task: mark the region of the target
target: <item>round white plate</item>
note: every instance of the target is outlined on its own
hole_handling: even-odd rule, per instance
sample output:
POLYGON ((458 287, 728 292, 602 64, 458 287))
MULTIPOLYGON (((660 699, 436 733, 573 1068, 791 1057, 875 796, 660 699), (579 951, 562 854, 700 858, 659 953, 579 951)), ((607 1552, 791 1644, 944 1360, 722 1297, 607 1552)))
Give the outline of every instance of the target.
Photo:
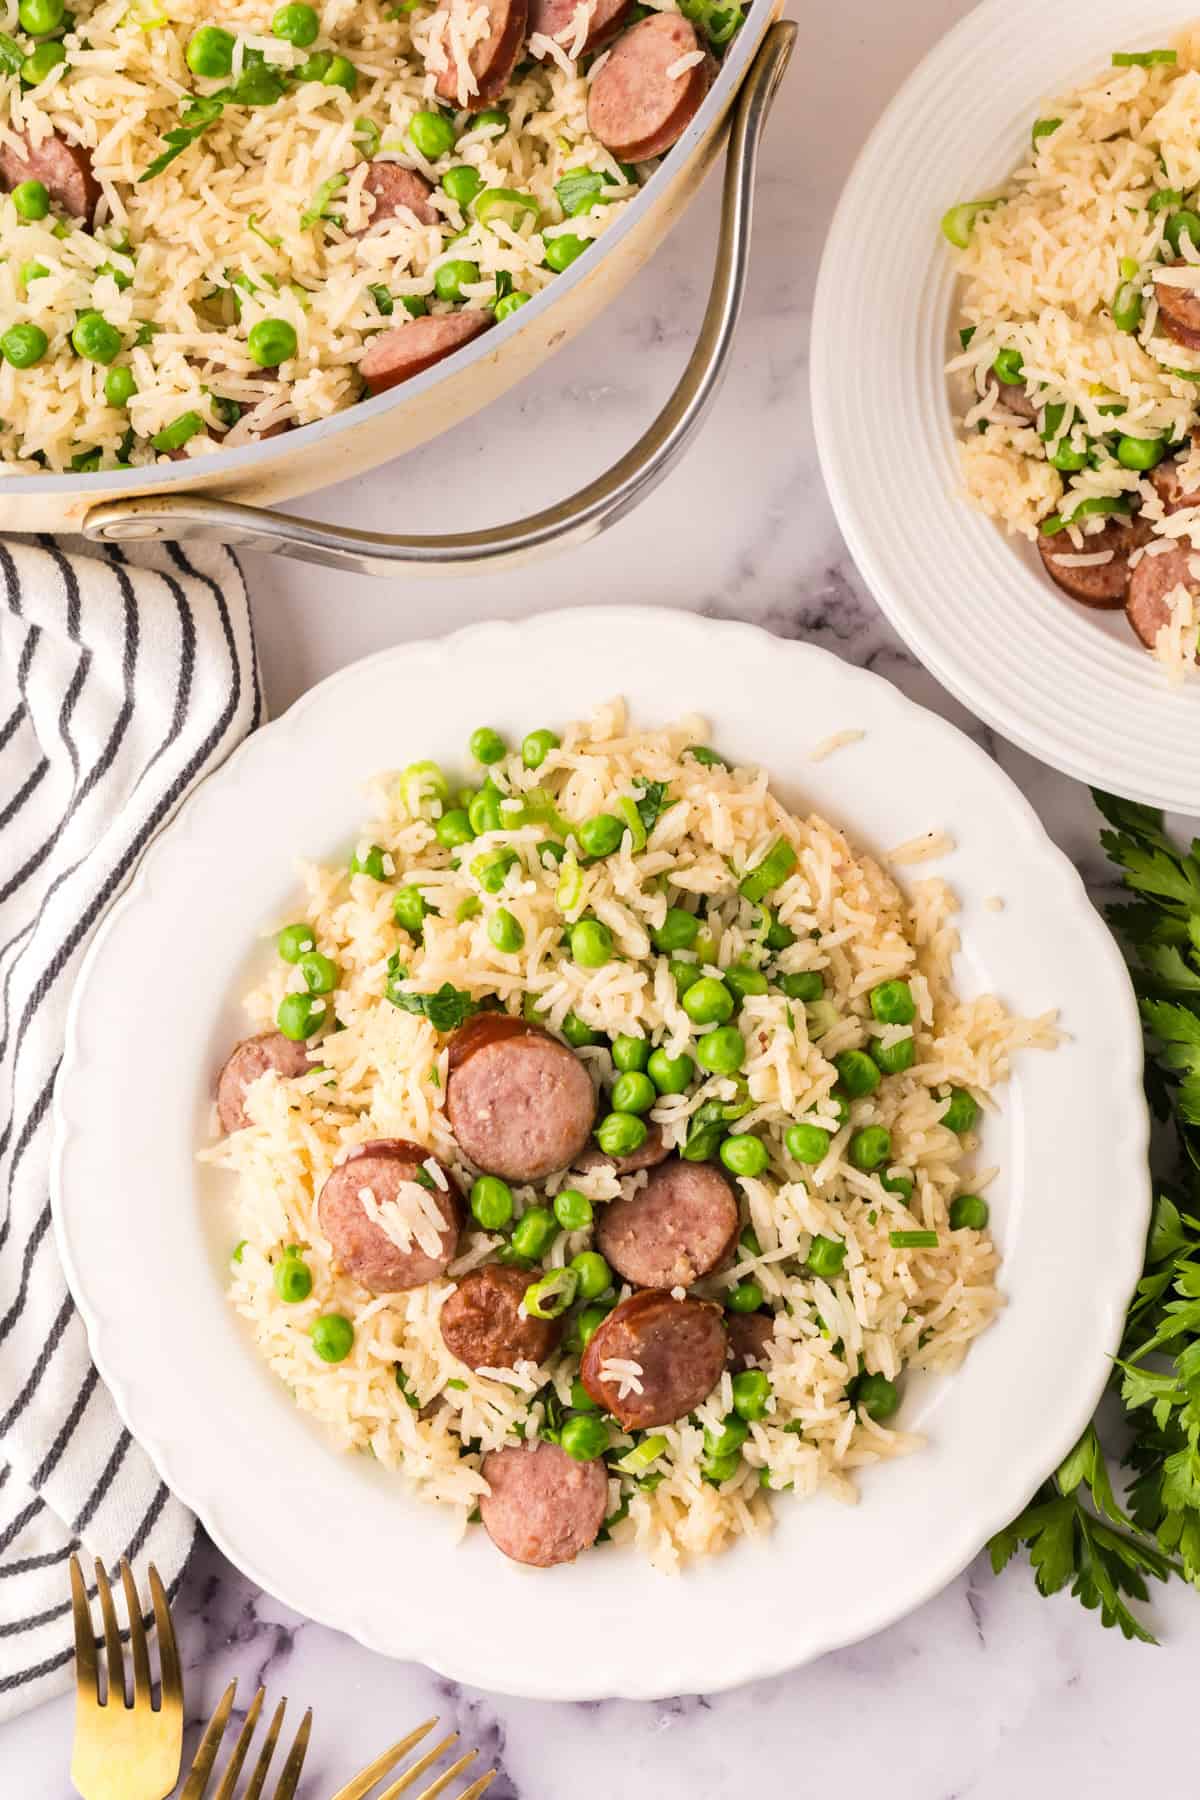
POLYGON ((823 472, 847 544, 875 598, 926 667, 969 707, 1013 741, 1059 769, 1119 794, 1184 812, 1200 812, 1200 679, 1172 689, 1160 664, 1139 646, 1122 613, 1102 614, 1078 606, 1046 578, 1034 547, 1013 539, 957 497, 961 484, 944 366, 953 344, 955 274, 938 221, 952 203, 984 196, 1020 163, 1041 101, 1105 67, 1113 49, 1162 45, 1200 13, 1196 0, 1054 0, 985 0, 933 50, 893 100, 862 152, 844 192, 824 252, 816 297, 811 356, 814 416, 823 472))
POLYGON ((655 610, 603 608, 475 627, 440 641, 404 645, 336 674, 242 747, 157 840, 96 942, 77 988, 59 1083, 55 1216, 62 1256, 99 1366, 130 1429, 233 1562, 282 1601, 388 1655, 419 1659, 458 1681, 543 1698, 647 1697, 710 1690, 779 1671, 880 1628, 944 1585, 1021 1505, 1082 1429, 1100 1393, 1141 1256, 1149 1199, 1139 1025, 1123 964, 1075 874, 1006 776, 971 742, 873 676, 750 627, 655 610), (646 725, 696 710, 711 719, 711 741, 738 760, 764 762, 785 802, 838 819, 860 845, 882 851, 932 827, 951 830, 958 846, 939 866, 963 900, 961 990, 993 990, 1022 1012, 1060 1006, 1068 1043, 1021 1059, 986 1155, 1004 1165, 994 1207, 1010 1304, 952 1379, 910 1383, 903 1420, 928 1432, 928 1448, 866 1476, 860 1505, 777 1503, 777 1529, 673 1580, 652 1573, 633 1550, 603 1549, 546 1573, 508 1563, 478 1530, 456 1547, 449 1518, 412 1500, 368 1457, 336 1455, 261 1361, 223 1294, 231 1237, 227 1177, 198 1168, 193 1155, 209 1134, 212 1077, 246 1025, 236 1001, 262 931, 288 910, 298 857, 344 854, 356 837, 367 776, 427 755, 461 769, 469 730, 486 721, 510 735, 580 714, 618 693, 646 725), (868 734, 820 763, 807 758, 812 746, 843 728, 868 734))

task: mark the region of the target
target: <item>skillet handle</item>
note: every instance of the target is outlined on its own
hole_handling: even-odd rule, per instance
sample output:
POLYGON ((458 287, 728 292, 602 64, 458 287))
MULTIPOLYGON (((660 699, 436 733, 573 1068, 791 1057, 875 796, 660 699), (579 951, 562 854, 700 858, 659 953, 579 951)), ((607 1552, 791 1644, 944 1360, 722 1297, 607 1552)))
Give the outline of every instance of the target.
POLYGON ((425 575, 443 572, 475 572, 525 561, 545 551, 587 541, 629 512, 668 472, 703 420, 724 375, 745 291, 757 156, 768 113, 795 44, 797 25, 785 20, 771 26, 735 100, 725 169, 721 218, 712 286, 696 344, 680 382, 663 409, 637 443, 607 471, 568 499, 516 522, 470 532, 426 536, 393 535, 323 526, 289 514, 196 496, 156 496, 98 505, 87 514, 82 530, 89 539, 109 542, 210 537, 244 548, 278 554, 309 563, 371 575, 425 575))

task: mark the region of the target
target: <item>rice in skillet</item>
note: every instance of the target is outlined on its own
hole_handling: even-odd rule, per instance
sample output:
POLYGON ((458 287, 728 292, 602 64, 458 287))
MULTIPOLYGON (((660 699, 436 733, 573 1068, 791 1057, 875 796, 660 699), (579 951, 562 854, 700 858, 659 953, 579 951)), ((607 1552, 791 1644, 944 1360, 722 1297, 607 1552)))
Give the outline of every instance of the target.
MULTIPOLYGON (((617 702, 564 732, 533 770, 514 752, 487 770, 511 819, 450 852, 434 836, 445 790, 429 768, 378 778, 356 857, 381 876, 311 864, 294 918, 340 972, 330 1000, 340 1026, 309 1046, 314 1069, 291 1080, 267 1075, 248 1090, 249 1123, 204 1156, 234 1174, 231 1297, 272 1368, 343 1449, 369 1450, 420 1496, 471 1514, 485 1488, 479 1465, 485 1452, 562 1431, 573 1418, 579 1358, 572 1348, 492 1377, 474 1373, 447 1351, 438 1322, 455 1277, 496 1259, 506 1240, 469 1222, 447 1276, 405 1293, 373 1295, 338 1271, 316 1214, 319 1189, 350 1146, 396 1136, 426 1145, 469 1192, 475 1170, 464 1163, 446 1117, 447 1039, 427 1018, 389 1000, 444 990, 534 1017, 552 1032, 596 1036, 577 1050, 599 1090, 613 1082, 612 1039, 643 1036, 693 1059, 708 1025, 694 1023, 678 998, 695 965, 740 972, 743 1067, 658 1096, 651 1115, 669 1145, 694 1147, 715 1112, 730 1112, 710 1130, 710 1155, 727 1132, 757 1139, 765 1167, 735 1180, 743 1225, 733 1261, 691 1291, 725 1304, 761 1306, 775 1333, 743 1443, 729 1371, 691 1415, 649 1434, 609 1430, 607 1530, 666 1570, 770 1524, 768 1490, 855 1498, 854 1471, 918 1445, 886 1422, 905 1368, 951 1370, 1002 1303, 983 1201, 949 1211, 966 1191, 978 1197, 995 1172, 977 1167, 975 1115, 1006 1076, 1014 1049, 1055 1043, 1053 1019, 1014 1020, 993 996, 962 1002, 952 988, 955 900, 940 879, 917 880, 908 896, 825 819, 791 817, 769 792, 766 772, 696 758, 705 725, 695 717, 661 732, 632 732, 617 702), (627 828, 616 851, 577 866, 565 826, 633 809, 648 838, 627 828), (763 905, 738 894, 738 878, 782 842, 796 860, 763 905), (845 1108, 836 1057, 869 1046, 889 1073, 845 1108), (600 967, 580 967, 562 938, 581 917, 608 928, 613 953, 600 967), (331 1366, 313 1350, 313 1322, 334 1312, 353 1327, 348 1355, 331 1366), (700 915, 691 949, 653 950, 669 906, 700 915), (288 1245, 312 1273, 309 1297, 286 1304, 275 1284, 288 1245), (419 942, 394 922, 393 895, 415 884, 427 908, 419 942), (797 1120, 827 1132, 819 1162, 797 1162, 785 1139, 797 1120), (488 926, 502 908, 521 929, 520 950, 498 951, 488 926), (479 878, 503 848, 516 853, 499 893, 479 878), (615 1465, 640 1445, 658 1452, 634 1474, 615 1465), (538 850, 547 839, 568 843, 565 861, 538 850)), ((651 1179, 595 1167, 515 1189, 516 1218, 565 1187, 585 1194, 596 1212, 651 1179)), ((255 1029, 271 1029, 281 1004, 304 1009, 297 970, 280 961, 246 1002, 255 1029)), ((553 1272, 593 1245, 593 1227, 555 1234, 538 1260, 553 1272)))

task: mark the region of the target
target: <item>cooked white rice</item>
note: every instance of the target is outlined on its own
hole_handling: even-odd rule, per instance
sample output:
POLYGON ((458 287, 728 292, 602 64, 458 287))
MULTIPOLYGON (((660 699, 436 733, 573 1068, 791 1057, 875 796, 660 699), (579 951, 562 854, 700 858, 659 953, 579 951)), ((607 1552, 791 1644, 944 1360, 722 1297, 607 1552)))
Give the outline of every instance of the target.
MULTIPOLYGON (((942 880, 921 879, 908 895, 825 819, 791 817, 770 793, 764 770, 704 765, 683 752, 706 735, 699 718, 654 733, 633 732, 618 702, 562 732, 562 744, 532 773, 515 753, 489 771, 499 787, 580 821, 660 781, 672 800, 636 857, 627 831, 621 850, 584 868, 584 896, 565 918, 585 912, 610 926, 620 958, 589 972, 563 952, 556 869, 538 861, 544 826, 526 824, 484 836, 459 858, 438 847, 432 825, 441 808, 412 779, 378 778, 362 843, 387 848, 399 882, 419 884, 431 908, 419 948, 392 922, 392 885, 335 865, 306 865, 300 915, 342 974, 333 1002, 342 1028, 312 1047, 313 1072, 289 1081, 267 1074, 249 1092, 251 1124, 203 1155, 233 1174, 231 1298, 273 1370, 342 1449, 371 1452, 418 1496, 454 1506, 465 1522, 484 1487, 480 1453, 540 1433, 550 1404, 569 1405, 577 1357, 563 1349, 544 1366, 472 1373, 446 1350, 437 1321, 450 1279, 405 1294, 373 1296, 339 1273, 318 1224, 316 1196, 338 1157, 357 1142, 394 1135, 422 1141, 470 1187, 443 1109, 447 1040, 384 997, 389 956, 398 951, 418 991, 452 986, 536 1015, 555 1030, 571 1010, 599 1033, 649 1035, 679 1055, 698 1033, 680 1006, 667 956, 652 953, 649 936, 671 902, 705 909, 722 969, 742 957, 780 972, 822 971, 825 997, 806 1008, 774 987, 746 999, 739 1022, 749 1044, 744 1080, 752 1108, 734 1129, 756 1131, 772 1152, 768 1173, 737 1184, 759 1248, 694 1290, 717 1299, 738 1281, 756 1280, 777 1316, 768 1417, 752 1425, 736 1475, 718 1488, 702 1479, 705 1430, 718 1433, 733 1401, 729 1374, 690 1419, 661 1429, 668 1444, 647 1482, 611 1473, 611 1534, 667 1570, 771 1523, 767 1489, 855 1498, 855 1470, 916 1448, 919 1440, 854 1410, 846 1389, 863 1370, 895 1378, 907 1367, 950 1371, 1000 1307, 997 1249, 988 1231, 949 1230, 948 1205, 959 1192, 984 1190, 996 1172, 978 1167, 976 1139, 943 1126, 948 1084, 966 1088, 987 1109, 1016 1048, 1055 1043, 1054 1018, 1013 1019, 994 995, 963 1002, 952 989, 956 901, 942 880), (837 1052, 907 1033, 872 1019, 869 990, 893 976, 908 980, 917 1008, 914 1065, 853 1104, 849 1124, 838 1130, 832 1099, 837 1052), (774 957, 764 949, 761 911, 739 897, 730 871, 752 866, 781 834, 796 848, 797 866, 769 903, 796 939, 774 957), (308 1300, 284 1305, 273 1287, 273 1266, 287 1245, 301 1244, 315 1280, 308 1300), (313 1320, 333 1310, 353 1321, 354 1347, 345 1363, 323 1364, 309 1341, 313 1320), (875 1175, 858 1172, 845 1156, 851 1133, 870 1122, 890 1129, 893 1159, 875 1175), (833 1132, 824 1163, 802 1169, 783 1148, 786 1127, 803 1116, 833 1132), (519 857, 499 896, 482 892, 469 870, 476 853, 506 843, 519 857), (845 1241, 844 1271, 828 1281, 804 1269, 814 1234, 845 1241), (486 923, 501 903, 523 924, 526 944, 518 955, 495 950, 486 923), (934 1230, 937 1248, 895 1248, 891 1232, 934 1230), (915 1184, 909 1200, 881 1184, 907 1173, 915 1184), (459 923, 459 903, 474 898, 482 910, 459 923)), ((733 1077, 710 1077, 688 1094, 661 1098, 652 1112, 669 1143, 680 1144, 699 1105, 739 1094, 733 1077)), ((246 999, 253 1027, 269 1028, 296 972, 278 962, 246 999)), ((598 1207, 648 1180, 600 1169, 547 1183, 582 1189, 598 1207)), ((469 1229, 451 1277, 492 1258, 502 1237, 469 1229)), ((559 1267, 591 1242, 591 1232, 560 1233, 545 1261, 559 1267)), ((579 1052, 599 1087, 614 1073, 606 1043, 579 1052)), ((611 1371, 632 1392, 641 1372, 632 1361, 611 1371)), ((546 1196, 530 1186, 516 1190, 517 1213, 546 1196)), ((614 1431, 618 1455, 633 1441, 614 1431)))
MULTIPOLYGON (((1106 69, 1076 91, 1045 100, 1032 118, 1059 124, 1038 136, 1020 167, 986 196, 1003 203, 976 217, 966 249, 955 253, 962 280, 959 328, 974 335, 948 363, 960 402, 961 462, 967 498, 1009 531, 1034 539, 1040 521, 1056 512, 1069 522, 1074 507, 1093 497, 1127 497, 1164 538, 1187 537, 1200 551, 1200 507, 1178 511, 1168 519, 1150 481, 1107 454, 1077 473, 1061 476, 1047 460, 1049 452, 1122 433, 1183 443, 1198 423, 1200 352, 1177 344, 1159 330, 1155 280, 1190 286, 1200 279, 1200 251, 1181 238, 1181 254, 1193 267, 1163 272, 1159 261, 1176 255, 1164 236, 1172 207, 1148 201, 1172 188, 1193 208, 1200 171, 1200 28, 1191 28, 1175 42, 1177 63, 1106 69), (1039 408, 1036 425, 1013 420, 987 378, 998 351, 1020 352, 1027 392, 1039 408), (1110 310, 1122 282, 1142 297, 1142 318, 1136 334, 1117 329, 1110 310), (1056 431, 1043 441, 1047 406, 1065 407, 1056 431)), ((1159 632, 1154 651, 1176 680, 1197 667, 1193 608, 1180 591, 1169 603, 1173 621, 1159 632)), ((1062 549, 1084 555, 1106 518, 1092 517, 1067 527, 1062 549)), ((1195 446, 1179 470, 1184 491, 1200 485, 1200 453, 1195 446)))

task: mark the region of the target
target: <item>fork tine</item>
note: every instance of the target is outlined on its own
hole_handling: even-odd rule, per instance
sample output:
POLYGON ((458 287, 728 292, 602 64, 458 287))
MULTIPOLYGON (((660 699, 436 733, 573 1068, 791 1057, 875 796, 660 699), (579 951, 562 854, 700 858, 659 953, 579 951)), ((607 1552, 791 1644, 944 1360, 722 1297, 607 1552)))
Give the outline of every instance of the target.
POLYGON ((402 1739, 385 1751, 333 1796, 333 1800, 364 1800, 369 1791, 381 1777, 388 1773, 404 1755, 427 1735, 437 1722, 436 1716, 425 1721, 402 1739))
POLYGON ((107 1703, 113 1703, 115 1697, 124 1706, 126 1702, 124 1665, 119 1632, 108 1576, 102 1562, 98 1558, 95 1563, 95 1577, 103 1621, 107 1670, 107 1703))
POLYGON ((121 1558, 120 1569, 128 1619, 134 1673, 133 1702, 135 1706, 151 1706, 152 1700, 148 1654, 140 1601, 128 1559, 121 1558))
POLYGON ((496 1778, 498 1773, 496 1768, 488 1771, 459 1796, 459 1800, 479 1800, 486 1790, 496 1778))
POLYGON ((309 1741, 313 1715, 310 1707, 305 1714, 276 1787, 275 1800, 293 1800, 299 1781, 309 1741))
POLYGON ((188 1775, 180 1800, 202 1800, 233 1703, 237 1685, 235 1679, 226 1689, 205 1730, 188 1775))
POLYGON ((426 1753, 394 1783, 379 1796, 377 1800, 394 1800, 409 1787, 453 1745, 459 1741, 459 1733, 452 1733, 426 1753))
POLYGON ((273 1716, 269 1730, 245 1793, 244 1800, 257 1800, 261 1792, 280 1732, 286 1706, 286 1699, 280 1701, 273 1716))
POLYGON ((433 1800, 461 1773, 473 1762, 478 1754, 477 1750, 472 1749, 459 1759, 418 1796, 416 1800, 433 1800))
POLYGON ((182 1709, 182 1683, 179 1660, 173 1624, 165 1591, 155 1565, 150 1563, 148 1573, 158 1638, 161 1675, 160 1710, 182 1709))
POLYGON ((233 1800, 238 1776, 248 1751, 265 1697, 265 1691, 261 1686, 257 1691, 248 1710, 242 1728, 221 1778, 214 1800, 233 1800))
POLYGON ((97 1656, 94 1629, 84 1578, 77 1556, 72 1554, 69 1563, 75 1646, 76 1683, 79 1696, 95 1704, 99 1697, 97 1656))

